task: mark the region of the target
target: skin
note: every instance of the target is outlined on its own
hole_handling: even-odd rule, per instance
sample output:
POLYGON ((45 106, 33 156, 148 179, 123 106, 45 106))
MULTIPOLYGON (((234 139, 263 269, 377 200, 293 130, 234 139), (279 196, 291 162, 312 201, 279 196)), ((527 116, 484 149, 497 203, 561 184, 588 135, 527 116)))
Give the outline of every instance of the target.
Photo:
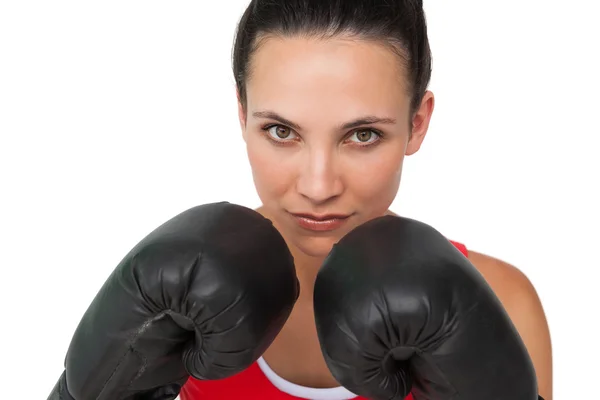
MULTIPOLYGON (((326 39, 267 37, 252 58, 251 71, 247 84, 247 101, 245 106, 238 101, 240 122, 257 191, 262 203, 258 211, 273 222, 285 239, 294 257, 301 286, 301 294, 285 327, 264 355, 265 360, 278 375, 299 385, 322 388, 339 386, 328 370, 320 350, 313 314, 313 287, 318 270, 334 243, 355 227, 371 219, 387 214, 400 186, 404 158, 417 152, 425 138, 434 108, 434 96, 428 90, 416 114, 409 114, 410 92, 406 85, 405 70, 399 56, 380 43, 347 36, 326 39), (321 214, 338 213, 352 215, 340 229, 324 233, 309 232, 298 227, 288 212, 321 214), (369 122, 346 128, 340 126, 366 116, 382 118, 382 122, 369 122)), ((503 304, 525 343, 535 366, 540 394, 547 400, 552 400, 552 367, 550 334, 543 309, 534 287, 524 274, 513 266, 492 257, 470 251, 469 258, 482 274, 503 304)))

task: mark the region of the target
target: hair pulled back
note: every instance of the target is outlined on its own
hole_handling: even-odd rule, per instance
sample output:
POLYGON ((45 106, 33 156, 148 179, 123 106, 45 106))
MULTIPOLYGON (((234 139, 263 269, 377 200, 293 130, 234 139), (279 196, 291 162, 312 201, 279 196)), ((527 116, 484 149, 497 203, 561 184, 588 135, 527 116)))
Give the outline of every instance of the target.
POLYGON ((405 77, 411 99, 411 116, 418 109, 425 93, 430 80, 432 59, 428 39, 426 21, 422 0, 252 0, 240 20, 236 34, 233 51, 233 72, 241 103, 245 109, 247 100, 246 85, 251 69, 251 57, 261 44, 261 40, 270 36, 292 37, 296 36, 328 38, 343 34, 367 40, 374 40, 390 46, 402 60, 407 76, 405 77))

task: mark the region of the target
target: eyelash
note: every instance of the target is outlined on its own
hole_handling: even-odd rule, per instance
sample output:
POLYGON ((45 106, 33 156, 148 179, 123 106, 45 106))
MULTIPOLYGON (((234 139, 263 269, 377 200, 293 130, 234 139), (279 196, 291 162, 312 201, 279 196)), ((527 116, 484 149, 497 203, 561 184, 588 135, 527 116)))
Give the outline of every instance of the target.
MULTIPOLYGON (((278 140, 272 137, 268 132, 271 128, 276 127, 282 127, 288 129, 293 132, 291 128, 281 124, 269 124, 261 127, 261 129, 268 140, 269 140, 274 144, 280 146, 287 146, 289 142, 292 142, 292 140, 278 140)), ((374 146, 380 143, 384 138, 384 134, 377 130, 370 128, 360 128, 353 130, 349 136, 351 136, 358 132, 367 130, 373 133, 379 137, 376 141, 365 144, 353 144, 356 146, 364 148, 374 146)))

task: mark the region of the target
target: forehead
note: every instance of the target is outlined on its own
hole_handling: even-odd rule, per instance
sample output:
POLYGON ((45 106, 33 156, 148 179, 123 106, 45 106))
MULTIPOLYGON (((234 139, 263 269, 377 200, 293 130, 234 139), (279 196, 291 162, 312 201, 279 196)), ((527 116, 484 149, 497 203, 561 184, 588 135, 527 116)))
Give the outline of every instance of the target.
POLYGON ((247 82, 248 107, 269 108, 282 111, 288 108, 290 113, 327 111, 345 110, 347 114, 371 112, 393 112, 408 107, 409 97, 405 82, 405 73, 401 58, 387 46, 376 42, 349 38, 333 38, 323 39, 296 37, 269 37, 262 40, 257 50, 252 57, 249 78, 247 82))

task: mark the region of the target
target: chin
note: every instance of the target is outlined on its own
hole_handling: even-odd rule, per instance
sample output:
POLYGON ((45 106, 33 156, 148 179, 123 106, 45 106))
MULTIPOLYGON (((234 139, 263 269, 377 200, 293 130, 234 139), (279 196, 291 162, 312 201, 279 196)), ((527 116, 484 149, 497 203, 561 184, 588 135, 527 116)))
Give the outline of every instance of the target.
POLYGON ((315 236, 304 237, 298 238, 294 245, 303 253, 311 257, 319 258, 323 258, 327 257, 331 250, 334 244, 338 242, 341 238, 330 236, 325 236, 321 237, 315 236))

